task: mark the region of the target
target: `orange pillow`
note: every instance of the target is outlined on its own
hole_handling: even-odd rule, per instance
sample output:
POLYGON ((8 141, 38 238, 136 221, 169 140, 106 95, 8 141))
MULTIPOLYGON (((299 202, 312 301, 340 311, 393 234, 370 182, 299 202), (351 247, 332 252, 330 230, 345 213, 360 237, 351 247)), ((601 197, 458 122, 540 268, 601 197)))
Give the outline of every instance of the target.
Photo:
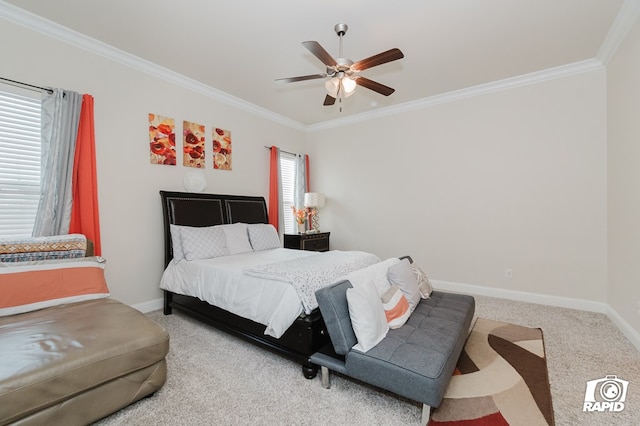
POLYGON ((100 257, 28 262, 19 262, 0 265, 0 316, 4 316, 27 312, 52 306, 86 300, 109 297, 109 292, 104 275, 105 259, 100 257))
POLYGON ((398 328, 405 324, 411 314, 408 301, 398 286, 392 285, 390 289, 381 296, 382 301, 389 328, 393 329, 398 328))

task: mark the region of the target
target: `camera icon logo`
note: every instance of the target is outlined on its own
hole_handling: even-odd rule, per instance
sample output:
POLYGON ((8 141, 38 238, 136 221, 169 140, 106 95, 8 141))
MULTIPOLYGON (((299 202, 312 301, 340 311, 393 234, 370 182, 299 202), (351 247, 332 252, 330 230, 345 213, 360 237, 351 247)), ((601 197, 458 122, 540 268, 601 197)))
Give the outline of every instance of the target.
POLYGON ((624 410, 624 404, 626 397, 629 382, 621 379, 614 375, 608 375, 603 378, 592 380, 587 382, 584 402, 583 411, 588 412, 595 412, 593 411, 603 412, 607 411, 612 412, 618 412, 624 410))

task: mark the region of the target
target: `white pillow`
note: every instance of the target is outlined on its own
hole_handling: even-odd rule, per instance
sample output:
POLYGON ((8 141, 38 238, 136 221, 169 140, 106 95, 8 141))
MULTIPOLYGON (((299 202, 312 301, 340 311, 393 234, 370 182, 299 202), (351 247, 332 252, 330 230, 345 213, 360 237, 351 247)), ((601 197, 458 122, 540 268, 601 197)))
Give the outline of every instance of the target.
POLYGON ((235 223, 233 224, 219 225, 219 227, 223 229, 226 239, 226 245, 228 250, 228 254, 237 254, 241 253, 252 252, 253 250, 249 241, 247 223, 235 223))
POLYGON ((264 224, 249 224, 248 226, 249 238, 253 251, 261 251, 281 247, 279 235, 274 226, 270 224, 264 224))
POLYGON ((391 266, 400 262, 399 258, 391 258, 349 273, 345 278, 350 281, 353 287, 358 287, 372 282, 377 290, 378 297, 381 297, 391 286, 387 277, 387 271, 391 266))
POLYGON ((397 286, 406 298, 409 304, 410 312, 413 312, 419 303, 421 298, 420 289, 418 285, 417 278, 412 269, 408 259, 404 259, 399 263, 395 264, 388 269, 388 278, 391 284, 397 286))
POLYGON ((182 245, 182 238, 180 232, 181 226, 170 224, 170 231, 172 243, 173 259, 177 261, 180 261, 185 259, 183 250, 182 245))
POLYGON ((181 226, 179 229, 184 257, 186 260, 191 261, 201 259, 207 259, 228 255, 224 233, 219 226, 203 227, 197 227, 181 226))
POLYGON ((355 334, 357 339, 357 344, 352 348, 365 353, 379 343, 387 334, 389 327, 381 300, 377 293, 376 288, 371 284, 347 289, 346 294, 351 322, 355 334))

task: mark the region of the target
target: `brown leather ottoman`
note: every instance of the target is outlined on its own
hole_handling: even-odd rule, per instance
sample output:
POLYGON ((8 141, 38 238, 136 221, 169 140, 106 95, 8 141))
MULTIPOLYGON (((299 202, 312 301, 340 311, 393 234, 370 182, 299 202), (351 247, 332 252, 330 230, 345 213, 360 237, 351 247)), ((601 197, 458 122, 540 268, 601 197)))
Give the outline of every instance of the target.
POLYGON ((87 424, 106 416, 158 390, 164 384, 166 376, 165 358, 169 348, 169 336, 164 328, 135 309, 113 299, 100 299, 52 307, 23 314, 0 317, 0 425, 12 423, 23 425, 40 424, 87 424))

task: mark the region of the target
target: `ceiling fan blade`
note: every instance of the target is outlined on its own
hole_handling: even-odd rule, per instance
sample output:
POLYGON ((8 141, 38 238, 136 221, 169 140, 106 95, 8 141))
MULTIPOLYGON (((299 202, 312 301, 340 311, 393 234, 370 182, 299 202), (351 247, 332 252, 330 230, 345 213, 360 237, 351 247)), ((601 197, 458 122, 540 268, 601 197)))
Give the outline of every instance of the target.
POLYGON ((308 80, 315 79, 323 78, 327 77, 327 74, 315 74, 311 75, 308 75, 295 77, 285 78, 276 79, 276 82, 289 83, 308 80))
POLYGON ((394 93, 395 89, 374 81, 361 76, 360 76, 354 81, 359 85, 366 88, 379 93, 385 96, 388 96, 394 93))
POLYGON ((354 71, 360 71, 379 65, 400 59, 404 57, 404 55, 398 48, 394 48, 389 50, 370 57, 356 62, 350 67, 354 71))
POLYGON ((335 104, 336 98, 334 98, 327 94, 324 101, 323 106, 330 106, 335 104))
POLYGON ((328 67, 333 67, 337 66, 337 61, 316 41, 306 41, 301 44, 306 48, 324 64, 328 67))

